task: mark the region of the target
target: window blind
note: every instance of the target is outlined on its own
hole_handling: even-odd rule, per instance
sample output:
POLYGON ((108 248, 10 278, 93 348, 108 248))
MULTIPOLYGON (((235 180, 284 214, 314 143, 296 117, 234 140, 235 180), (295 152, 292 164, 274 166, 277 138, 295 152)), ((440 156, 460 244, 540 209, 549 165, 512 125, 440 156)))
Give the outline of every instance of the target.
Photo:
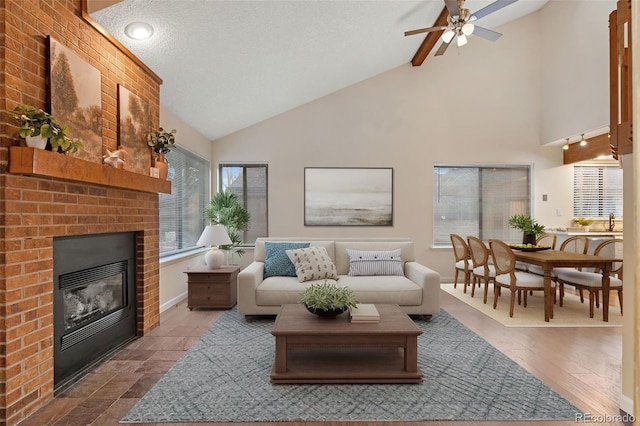
POLYGON ((159 198, 160 212, 160 257, 174 254, 195 248, 198 239, 205 227, 204 210, 209 201, 210 195, 210 166, 208 161, 176 145, 173 150, 166 155, 168 163, 168 178, 172 183, 172 194, 160 194, 159 198))
POLYGON ((622 217, 623 213, 623 180, 622 169, 615 165, 580 165, 576 164, 574 167, 574 184, 573 188, 574 202, 574 217, 601 218, 608 217, 611 212, 618 217, 622 217))

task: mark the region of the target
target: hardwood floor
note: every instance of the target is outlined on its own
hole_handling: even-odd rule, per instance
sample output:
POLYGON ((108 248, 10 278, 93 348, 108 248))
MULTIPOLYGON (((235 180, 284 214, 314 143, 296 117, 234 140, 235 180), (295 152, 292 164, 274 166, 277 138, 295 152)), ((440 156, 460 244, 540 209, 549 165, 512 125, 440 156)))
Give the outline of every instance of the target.
MULTIPOLYGON (((529 371, 584 412, 596 416, 617 416, 621 379, 622 333, 620 328, 506 328, 441 290, 441 306, 460 321, 529 371)), ((91 425, 102 426, 117 425, 119 421, 133 406, 198 339, 224 311, 187 310, 186 301, 162 313, 160 326, 147 335, 133 342, 21 423, 21 426, 62 425, 91 425)), ((365 423, 369 425, 399 426, 423 424, 431 426, 492 426, 499 422, 447 421, 365 423)), ((506 421, 498 423, 504 426, 534 424, 538 426, 576 425, 575 421, 506 421)), ((299 424, 310 426, 330 423, 290 423, 268 423, 295 426, 299 424)), ((355 426, 359 423, 339 422, 330 425, 355 426)), ((620 422, 607 421, 593 424, 624 425, 620 422)), ((170 425, 167 423, 152 423, 147 425, 170 425)), ((247 426, 260 423, 242 423, 247 426)), ((213 423, 197 423, 203 425, 213 423)))

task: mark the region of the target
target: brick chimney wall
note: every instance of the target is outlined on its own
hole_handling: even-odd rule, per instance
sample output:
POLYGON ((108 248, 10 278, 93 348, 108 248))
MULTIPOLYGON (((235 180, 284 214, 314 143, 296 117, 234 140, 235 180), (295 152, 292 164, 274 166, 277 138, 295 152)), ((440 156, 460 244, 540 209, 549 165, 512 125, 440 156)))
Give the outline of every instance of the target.
POLYGON ((117 146, 117 85, 121 84, 148 102, 150 107, 152 129, 159 126, 159 82, 112 44, 82 18, 80 0, 12 0, 0 3, 0 71, 0 113, 0 424, 14 425, 53 398, 53 237, 127 231, 136 231, 137 259, 138 334, 142 335, 159 324, 159 213, 158 194, 62 180, 8 173, 9 147, 22 145, 16 121, 11 111, 18 105, 28 104, 47 109, 47 35, 51 36, 77 53, 101 72, 102 96, 103 147, 113 151, 117 146))

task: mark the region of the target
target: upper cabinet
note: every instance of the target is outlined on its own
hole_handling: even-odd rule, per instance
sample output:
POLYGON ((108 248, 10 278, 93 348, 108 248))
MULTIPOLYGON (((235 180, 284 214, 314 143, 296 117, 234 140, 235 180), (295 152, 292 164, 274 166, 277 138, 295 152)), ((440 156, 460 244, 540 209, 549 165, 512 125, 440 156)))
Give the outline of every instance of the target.
POLYGON ((615 159, 621 154, 628 154, 632 152, 632 81, 631 66, 632 62, 631 19, 631 0, 618 0, 617 9, 610 13, 609 20, 610 64, 610 140, 611 150, 615 159))

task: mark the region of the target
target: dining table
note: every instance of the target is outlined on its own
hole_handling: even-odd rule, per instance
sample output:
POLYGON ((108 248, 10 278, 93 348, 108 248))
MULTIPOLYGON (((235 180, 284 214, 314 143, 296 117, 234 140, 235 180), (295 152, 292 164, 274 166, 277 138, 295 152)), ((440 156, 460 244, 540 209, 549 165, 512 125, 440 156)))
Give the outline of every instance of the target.
POLYGON ((517 261, 540 266, 544 272, 544 314, 546 323, 553 318, 553 309, 555 290, 551 285, 552 279, 552 269, 559 267, 588 268, 595 268, 600 270, 602 274, 603 295, 602 300, 603 321, 608 322, 609 300, 610 272, 614 263, 623 261, 622 259, 556 250, 549 249, 545 250, 530 251, 513 248, 514 255, 517 261))

